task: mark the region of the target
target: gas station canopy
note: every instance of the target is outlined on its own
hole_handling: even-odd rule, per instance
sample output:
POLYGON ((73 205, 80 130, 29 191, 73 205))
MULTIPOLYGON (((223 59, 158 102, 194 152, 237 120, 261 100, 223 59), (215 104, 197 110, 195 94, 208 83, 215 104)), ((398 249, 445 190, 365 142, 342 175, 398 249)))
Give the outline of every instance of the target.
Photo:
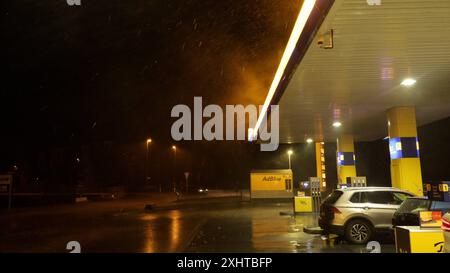
MULTIPOLYGON (((450 116, 450 13, 450 1, 413 0, 389 1, 379 1, 381 5, 370 5, 364 0, 336 0, 326 14, 322 23, 311 35, 304 54, 292 54, 289 62, 297 64, 284 70, 285 85, 280 83, 271 104, 280 104, 280 143, 303 142, 309 137, 317 141, 334 141, 339 133, 352 133, 357 141, 369 141, 385 137, 387 133, 386 110, 398 106, 415 106, 418 126, 450 116), (338 121, 343 125, 338 128, 331 125, 338 121)), ((300 37, 297 43, 297 52, 300 40, 305 37, 300 37)))

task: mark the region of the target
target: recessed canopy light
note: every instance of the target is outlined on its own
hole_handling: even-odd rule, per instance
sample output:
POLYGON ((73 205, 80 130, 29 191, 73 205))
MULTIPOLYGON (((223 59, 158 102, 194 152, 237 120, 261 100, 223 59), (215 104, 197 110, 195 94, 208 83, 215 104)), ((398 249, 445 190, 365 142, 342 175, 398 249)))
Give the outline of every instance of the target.
POLYGON ((313 139, 311 138, 309 138, 305 141, 308 143, 312 143, 313 141, 313 139))
POLYGON ((293 151, 292 150, 288 150, 287 153, 288 155, 292 155, 293 153, 293 151))
POLYGON ((408 79, 404 79, 401 84, 401 85, 406 86, 411 86, 415 84, 416 82, 416 80, 411 78, 406 78, 408 79))
POLYGON ((340 127, 342 126, 342 123, 338 121, 337 121, 333 123, 333 127, 337 127, 335 128, 340 127))

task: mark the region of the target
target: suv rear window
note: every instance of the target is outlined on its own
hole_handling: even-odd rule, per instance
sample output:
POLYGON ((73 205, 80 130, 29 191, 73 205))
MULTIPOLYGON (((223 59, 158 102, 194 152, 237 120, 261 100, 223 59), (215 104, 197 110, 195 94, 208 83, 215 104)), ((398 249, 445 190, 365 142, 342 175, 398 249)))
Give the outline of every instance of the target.
POLYGON ((348 200, 352 203, 362 203, 360 197, 361 193, 359 192, 355 192, 357 193, 354 193, 350 199, 348 200))
POLYGON ((365 192, 365 194, 367 198, 367 202, 377 204, 384 204, 399 205, 403 202, 398 199, 399 198, 394 198, 394 196, 392 192, 388 191, 376 191, 372 192, 365 192))
POLYGON ((322 202, 325 204, 326 204, 330 205, 336 203, 339 198, 343 195, 343 192, 341 191, 334 191, 322 202))
POLYGON ((369 203, 388 204, 392 204, 399 205, 405 200, 409 197, 411 197, 411 195, 406 193, 400 192, 355 192, 349 200, 350 202, 355 203, 364 203, 371 202, 369 203))

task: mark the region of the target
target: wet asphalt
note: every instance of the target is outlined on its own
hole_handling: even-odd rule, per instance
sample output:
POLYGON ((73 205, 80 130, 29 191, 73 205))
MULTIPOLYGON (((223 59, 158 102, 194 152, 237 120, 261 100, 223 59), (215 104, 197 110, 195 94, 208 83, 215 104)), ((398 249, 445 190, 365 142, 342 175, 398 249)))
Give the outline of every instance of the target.
MULTIPOLYGON (((259 252, 303 253, 348 252, 361 253, 368 252, 365 246, 350 245, 344 242, 323 240, 320 235, 307 234, 302 231, 305 226, 316 226, 317 220, 313 214, 292 215, 292 204, 288 202, 251 202, 238 196, 194 196, 177 201, 173 194, 151 195, 110 201, 50 206, 46 207, 17 209, 10 212, 0 210, 0 252, 70 252, 65 247, 70 240, 80 242, 81 252, 163 253, 180 252, 207 253, 213 252, 228 253, 259 252), (156 204, 154 209, 144 210, 145 204, 156 204)), ((390 238, 380 238, 382 252, 394 252, 395 248, 390 238)))

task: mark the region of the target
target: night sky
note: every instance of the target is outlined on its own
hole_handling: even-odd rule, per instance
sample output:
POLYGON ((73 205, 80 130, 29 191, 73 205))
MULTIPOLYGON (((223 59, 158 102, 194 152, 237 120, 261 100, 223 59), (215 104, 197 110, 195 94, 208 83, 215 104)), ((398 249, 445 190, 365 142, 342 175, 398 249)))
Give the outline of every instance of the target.
MULTIPOLYGON (((64 0, 6 0, 1 3, 1 47, 2 87, 0 91, 1 111, 1 139, 2 163, 33 151, 100 141, 139 142, 151 137, 158 143, 169 145, 173 142, 170 137, 170 127, 174 119, 169 117, 173 106, 180 103, 192 105, 194 96, 203 96, 203 104, 262 104, 301 5, 301 0, 149 0, 111 1, 103 0, 83 0, 80 7, 69 7, 64 0)), ((212 143, 180 143, 198 151, 210 149, 212 143)), ((227 156, 227 147, 216 152, 227 156)), ((214 142, 215 147, 230 145, 214 142)))

